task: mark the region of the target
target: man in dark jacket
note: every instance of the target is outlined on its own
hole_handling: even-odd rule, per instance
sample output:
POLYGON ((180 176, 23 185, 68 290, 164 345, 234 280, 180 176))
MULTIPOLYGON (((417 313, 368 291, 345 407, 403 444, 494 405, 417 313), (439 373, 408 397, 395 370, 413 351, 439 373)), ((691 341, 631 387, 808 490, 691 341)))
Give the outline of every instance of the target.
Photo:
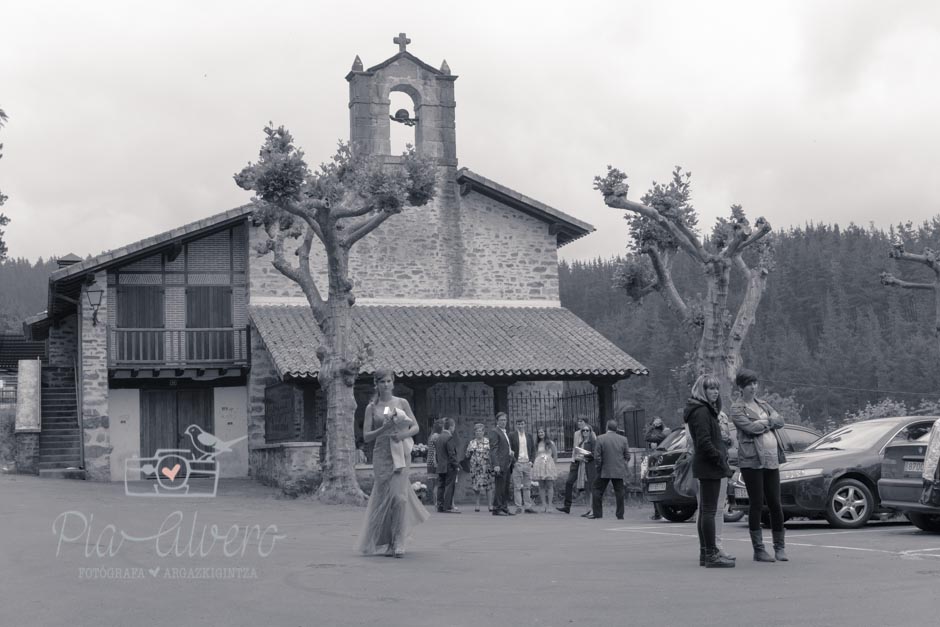
POLYGON ((701 493, 701 510, 698 515, 697 524, 700 546, 700 565, 708 567, 734 567, 734 561, 720 555, 716 542, 715 518, 718 513, 721 479, 733 474, 728 462, 727 448, 722 436, 718 415, 721 409, 719 381, 712 375, 701 375, 695 382, 682 419, 688 424, 694 444, 692 467, 693 476, 698 480, 701 493))
POLYGON ((624 516, 624 479, 627 474, 627 463, 630 459, 628 439, 617 432, 618 424, 616 420, 609 420, 606 425, 607 429, 605 433, 597 438, 594 450, 595 462, 597 472, 593 487, 593 497, 592 514, 586 517, 590 519, 599 519, 603 517, 603 496, 609 482, 613 482, 616 501, 616 518, 622 520, 624 516))
POLYGON ((438 476, 437 501, 437 511, 445 513, 460 513, 458 509, 453 506, 453 500, 455 485, 459 470, 459 464, 456 440, 453 435, 456 425, 453 418, 444 418, 444 429, 435 442, 436 450, 436 469, 438 476))
POLYGON ((512 469, 514 456, 506 430, 508 420, 506 412, 498 412, 496 416, 496 429, 490 434, 490 464, 495 476, 493 504, 493 515, 504 516, 512 515, 508 509, 510 494, 509 480, 512 469))

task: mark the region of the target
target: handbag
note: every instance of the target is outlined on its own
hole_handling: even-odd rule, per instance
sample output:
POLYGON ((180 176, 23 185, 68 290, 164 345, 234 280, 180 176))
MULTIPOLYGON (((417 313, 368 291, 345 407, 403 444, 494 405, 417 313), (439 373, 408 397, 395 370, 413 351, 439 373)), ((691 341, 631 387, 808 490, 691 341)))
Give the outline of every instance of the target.
POLYGON ((681 455, 674 465, 673 478, 674 489, 679 495, 690 498, 697 497, 698 483, 693 476, 692 469, 692 464, 693 456, 687 452, 681 455))

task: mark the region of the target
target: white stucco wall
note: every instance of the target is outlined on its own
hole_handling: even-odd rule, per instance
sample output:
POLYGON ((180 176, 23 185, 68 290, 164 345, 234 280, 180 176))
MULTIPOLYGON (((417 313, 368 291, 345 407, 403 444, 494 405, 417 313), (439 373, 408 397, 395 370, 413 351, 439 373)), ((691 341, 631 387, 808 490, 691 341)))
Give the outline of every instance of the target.
MULTIPOLYGON (((229 441, 240 437, 247 436, 248 424, 248 399, 247 386, 237 387, 219 387, 214 389, 214 415, 215 435, 223 441, 229 441)), ((220 474, 221 478, 240 477, 246 477, 248 473, 249 459, 247 438, 232 446, 232 451, 218 455, 220 474)))
POLYGON ((112 481, 124 481, 125 460, 131 457, 140 457, 140 394, 138 389, 118 389, 110 389, 109 395, 110 417, 110 436, 112 448, 110 469, 112 481))

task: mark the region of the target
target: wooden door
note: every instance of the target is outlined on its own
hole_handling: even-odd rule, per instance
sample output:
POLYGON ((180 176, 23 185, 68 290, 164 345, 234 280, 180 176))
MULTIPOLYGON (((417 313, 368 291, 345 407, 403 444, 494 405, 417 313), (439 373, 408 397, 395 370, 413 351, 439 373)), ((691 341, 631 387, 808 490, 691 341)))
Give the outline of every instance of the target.
POLYGON ((213 388, 206 389, 186 389, 177 391, 177 429, 179 436, 179 448, 192 450, 193 455, 192 459, 198 459, 202 454, 194 448, 192 438, 185 433, 189 425, 196 425, 206 432, 213 433, 214 429, 213 410, 213 388))
POLYGON ((140 452, 141 458, 151 458, 158 449, 174 449, 179 448, 179 440, 177 401, 177 390, 159 390, 141 389, 140 394, 141 411, 140 430, 140 452))

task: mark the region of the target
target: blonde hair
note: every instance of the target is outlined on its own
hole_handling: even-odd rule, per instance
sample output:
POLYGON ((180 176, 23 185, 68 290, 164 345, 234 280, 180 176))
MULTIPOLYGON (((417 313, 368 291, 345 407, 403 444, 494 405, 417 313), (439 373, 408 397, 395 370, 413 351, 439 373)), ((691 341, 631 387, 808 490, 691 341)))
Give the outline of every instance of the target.
POLYGON ((706 388, 720 389, 720 381, 716 376, 710 373, 706 373, 699 376, 693 385, 691 393, 692 398, 706 404, 713 406, 717 412, 721 412, 721 399, 720 395, 713 405, 709 400, 706 393, 706 388))

